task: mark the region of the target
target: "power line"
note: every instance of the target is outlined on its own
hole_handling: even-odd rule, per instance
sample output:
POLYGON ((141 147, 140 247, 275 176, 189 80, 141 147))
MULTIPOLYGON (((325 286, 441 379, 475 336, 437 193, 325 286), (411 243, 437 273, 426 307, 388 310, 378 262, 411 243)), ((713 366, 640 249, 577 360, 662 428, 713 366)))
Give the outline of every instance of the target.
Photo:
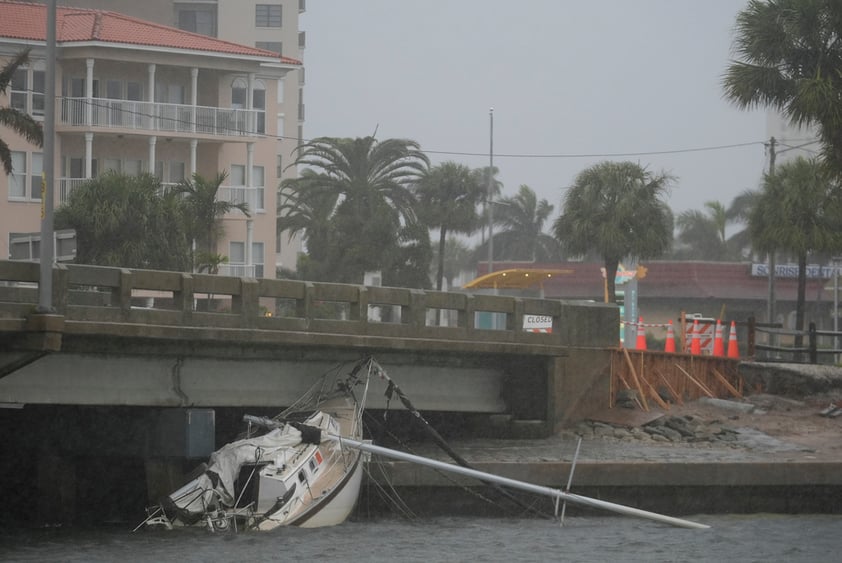
MULTIPOLYGON (((739 148, 756 145, 764 145, 766 141, 750 141, 750 142, 686 148, 628 152, 584 153, 495 153, 495 157, 508 158, 562 158, 566 159, 585 158, 604 158, 646 156, 703 152, 739 148)), ((192 127, 196 122, 187 119, 183 119, 173 116, 163 116, 150 113, 121 107, 116 109, 110 104, 88 99, 77 98, 81 108, 90 105, 95 108, 110 110, 116 110, 122 113, 158 120, 163 123, 176 125, 180 124, 192 127)), ((485 157, 488 153, 462 151, 428 150, 421 149, 423 153, 440 155, 485 157)), ((257 133, 263 136, 280 140, 291 140, 305 143, 314 140, 291 136, 257 133)), ((256 134, 240 126, 227 126, 219 128, 235 134, 256 134)), ((179 132, 188 133, 194 131, 176 129, 172 131, 160 130, 163 135, 169 132, 179 132)), ((114 100, 121 103, 127 102, 149 104, 153 102, 114 100)), ((185 109, 193 108, 193 106, 179 106, 185 109)), ((802 146, 814 143, 818 141, 811 141, 802 146)), ((222 110, 226 108, 215 108, 222 110)))

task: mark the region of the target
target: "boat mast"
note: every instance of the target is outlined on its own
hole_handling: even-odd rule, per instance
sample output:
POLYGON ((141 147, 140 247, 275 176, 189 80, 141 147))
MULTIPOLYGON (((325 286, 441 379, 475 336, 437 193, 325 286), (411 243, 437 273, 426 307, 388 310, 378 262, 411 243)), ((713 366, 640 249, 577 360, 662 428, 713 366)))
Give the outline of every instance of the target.
POLYGON ((684 528, 707 529, 708 525, 664 515, 571 493, 549 487, 537 485, 427 458, 335 435, 328 435, 327 437, 338 441, 343 445, 364 451, 441 470, 459 474, 542 495, 578 504, 610 511, 626 515, 644 518, 684 528))

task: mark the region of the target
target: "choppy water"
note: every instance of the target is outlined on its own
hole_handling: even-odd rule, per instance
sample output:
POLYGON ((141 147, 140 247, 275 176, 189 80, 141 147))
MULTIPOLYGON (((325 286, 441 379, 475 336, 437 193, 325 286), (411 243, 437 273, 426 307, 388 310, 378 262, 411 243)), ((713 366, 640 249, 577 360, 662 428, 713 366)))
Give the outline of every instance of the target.
POLYGON ((842 515, 792 516, 788 515, 702 516, 688 518, 713 526, 707 530, 680 529, 645 520, 622 517, 567 518, 563 529, 550 520, 523 519, 441 518, 410 522, 389 519, 349 522, 333 528, 315 529, 284 528, 271 532, 216 535, 197 529, 175 531, 147 530, 134 533, 124 529, 0 531, 0 560, 52 562, 172 561, 187 562, 235 561, 242 562, 296 561, 393 561, 444 562, 507 561, 716 562, 723 561, 758 562, 831 562, 842 560, 842 515))

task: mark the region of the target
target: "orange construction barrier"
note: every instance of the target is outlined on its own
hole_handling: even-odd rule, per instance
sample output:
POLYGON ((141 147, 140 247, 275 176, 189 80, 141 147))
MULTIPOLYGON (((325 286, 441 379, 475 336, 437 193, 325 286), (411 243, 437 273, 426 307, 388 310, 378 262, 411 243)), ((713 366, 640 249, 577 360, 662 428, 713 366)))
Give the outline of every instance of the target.
POLYGON ((673 321, 669 320, 665 345, 665 352, 670 353, 675 353, 676 349, 674 333, 672 322, 673 321))
POLYGON ((727 354, 727 358, 739 359, 739 351, 735 323, 733 320, 731 323, 728 343, 727 354))
POLYGON ((716 357, 724 357, 725 353, 723 337, 723 326, 718 318, 715 329, 715 334, 713 346, 713 350, 712 355, 716 357))
POLYGON ((643 320, 640 316, 637 329, 636 350, 646 350, 647 348, 645 333, 643 326, 643 320))
POLYGON ((698 320, 694 320, 692 332, 691 351, 691 355, 701 355, 700 331, 699 327, 698 320))

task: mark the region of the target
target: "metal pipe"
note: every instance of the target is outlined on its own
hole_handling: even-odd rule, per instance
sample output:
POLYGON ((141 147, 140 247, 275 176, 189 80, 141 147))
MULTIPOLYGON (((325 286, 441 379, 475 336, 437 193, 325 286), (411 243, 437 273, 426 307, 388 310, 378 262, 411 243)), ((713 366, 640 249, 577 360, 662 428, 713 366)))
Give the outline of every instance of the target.
POLYGON ((705 529, 710 527, 703 524, 659 514, 571 493, 548 487, 537 485, 435 460, 335 435, 328 435, 327 437, 338 441, 343 445, 355 448, 363 451, 459 474, 502 485, 583 505, 615 512, 622 514, 644 518, 686 528, 705 529))

